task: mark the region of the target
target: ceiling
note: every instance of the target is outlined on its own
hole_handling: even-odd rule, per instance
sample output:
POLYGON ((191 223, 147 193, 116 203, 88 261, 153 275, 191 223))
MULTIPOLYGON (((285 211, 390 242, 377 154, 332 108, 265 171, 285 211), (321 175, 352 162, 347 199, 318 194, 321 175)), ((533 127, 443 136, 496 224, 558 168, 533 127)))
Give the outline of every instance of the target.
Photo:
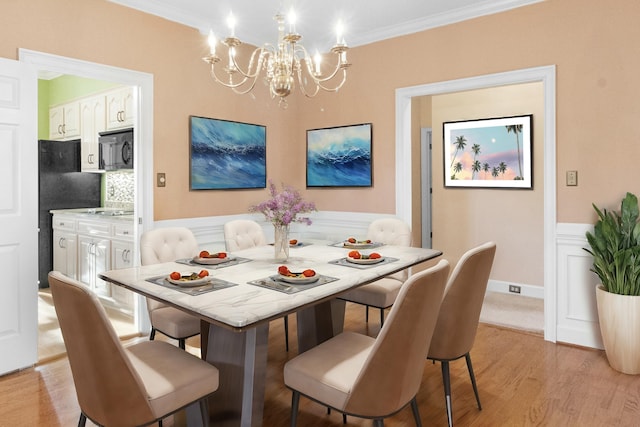
POLYGON ((244 42, 259 46, 267 42, 274 43, 277 39, 277 27, 272 17, 279 11, 286 15, 293 6, 296 12, 296 29, 303 37, 301 43, 311 51, 328 51, 335 42, 335 29, 339 20, 343 23, 345 40, 350 47, 360 46, 374 42, 495 13, 539 2, 544 0, 336 0, 134 0, 108 0, 113 2, 192 27, 206 34, 211 30, 220 38, 228 36, 227 18, 232 11, 236 21, 236 36, 244 42))

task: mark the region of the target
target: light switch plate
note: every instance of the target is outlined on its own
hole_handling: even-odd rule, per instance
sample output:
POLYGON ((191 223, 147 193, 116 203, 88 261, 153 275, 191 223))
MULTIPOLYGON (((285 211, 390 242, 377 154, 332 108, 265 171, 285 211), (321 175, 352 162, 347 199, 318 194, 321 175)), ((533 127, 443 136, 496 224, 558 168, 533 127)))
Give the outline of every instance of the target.
POLYGON ((166 185, 166 177, 165 173, 157 173, 157 187, 165 187, 166 185))
POLYGON ((577 186, 577 181, 578 177, 577 175, 577 171, 567 171, 566 178, 566 185, 569 186, 577 186))

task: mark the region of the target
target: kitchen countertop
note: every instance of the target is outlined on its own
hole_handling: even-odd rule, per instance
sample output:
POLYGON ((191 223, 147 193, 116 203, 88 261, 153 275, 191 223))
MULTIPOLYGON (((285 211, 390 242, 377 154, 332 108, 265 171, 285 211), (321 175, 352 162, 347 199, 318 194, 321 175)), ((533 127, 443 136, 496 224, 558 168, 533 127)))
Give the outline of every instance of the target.
POLYGON ((85 219, 105 219, 123 221, 134 221, 134 215, 132 211, 122 210, 124 209, 98 207, 96 208, 82 208, 62 209, 50 210, 50 213, 55 214, 70 214, 85 219))

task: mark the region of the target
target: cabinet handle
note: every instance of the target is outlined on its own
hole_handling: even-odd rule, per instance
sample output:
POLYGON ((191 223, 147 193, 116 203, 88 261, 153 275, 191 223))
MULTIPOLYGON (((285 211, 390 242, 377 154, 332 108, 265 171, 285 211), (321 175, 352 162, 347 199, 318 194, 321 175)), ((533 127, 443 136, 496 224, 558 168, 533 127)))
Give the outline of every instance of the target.
POLYGON ((94 154, 89 154, 88 157, 88 164, 94 164, 93 158, 94 156, 94 154))
POLYGON ((59 134, 63 134, 63 132, 62 125, 59 125, 58 128, 58 132, 59 134))
POLYGON ((130 253, 130 250, 126 249, 122 251, 122 258, 123 262, 128 263, 129 263, 130 259, 129 257, 130 253))
POLYGON ((129 234, 128 230, 124 230, 123 233, 123 235, 128 235, 129 234))
POLYGON ((66 124, 63 124, 62 127, 62 134, 64 135, 66 132, 66 124))
POLYGON ((66 248, 66 239, 63 237, 62 236, 59 240, 59 247, 62 248, 66 248))

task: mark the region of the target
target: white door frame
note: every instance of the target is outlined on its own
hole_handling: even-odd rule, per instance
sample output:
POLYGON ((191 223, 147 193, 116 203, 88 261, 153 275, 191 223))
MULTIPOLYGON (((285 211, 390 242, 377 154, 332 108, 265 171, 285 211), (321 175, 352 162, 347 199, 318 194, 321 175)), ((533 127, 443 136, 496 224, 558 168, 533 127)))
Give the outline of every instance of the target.
MULTIPOLYGON (((134 243, 134 265, 138 265, 139 257, 139 237, 145 229, 151 229, 153 224, 153 75, 146 73, 39 52, 20 48, 19 53, 19 60, 25 63, 32 64, 37 72, 51 72, 78 76, 98 80, 108 81, 134 87, 134 99, 137 110, 134 120, 134 137, 136 142, 134 146, 135 187, 135 212, 138 219, 135 224, 134 243)), ((135 323, 139 331, 147 331, 150 327, 147 316, 143 312, 144 303, 141 296, 137 294, 135 306, 135 323)), ((37 117, 33 117, 33 124, 37 124, 37 117)))
POLYGON ((396 89, 396 215, 411 224, 411 163, 411 98, 415 97, 441 94, 500 86, 536 82, 542 82, 544 94, 544 226, 544 340, 555 342, 557 334, 557 316, 556 312, 557 300, 557 269, 555 236, 556 232, 556 120, 555 105, 556 99, 555 65, 551 65, 507 72, 454 80, 396 89))

